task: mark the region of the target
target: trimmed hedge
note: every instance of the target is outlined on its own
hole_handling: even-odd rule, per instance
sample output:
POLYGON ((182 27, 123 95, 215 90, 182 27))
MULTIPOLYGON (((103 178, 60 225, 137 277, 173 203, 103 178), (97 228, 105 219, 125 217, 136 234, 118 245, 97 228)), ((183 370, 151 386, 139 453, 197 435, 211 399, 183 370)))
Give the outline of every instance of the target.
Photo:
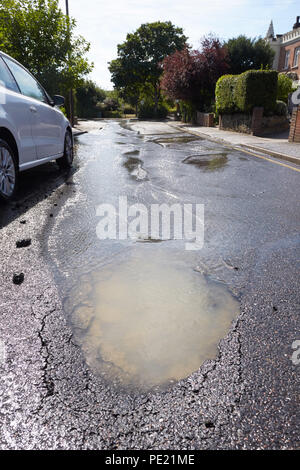
POLYGON ((139 106, 138 111, 138 115, 136 116, 140 119, 164 119, 166 118, 168 114, 168 110, 166 106, 160 103, 159 103, 157 111, 155 111, 155 109, 154 104, 144 103, 144 104, 139 106))
POLYGON ((251 112, 254 107, 264 107, 264 112, 269 112, 274 110, 276 106, 277 91, 278 73, 275 71, 263 71, 265 70, 254 71, 250 70, 239 75, 237 81, 235 91, 235 101, 239 109, 243 112, 251 112))
POLYGON ((264 107, 264 112, 267 113, 274 111, 276 107, 278 73, 275 71, 255 70, 251 70, 236 76, 226 75, 219 79, 216 86, 216 95, 217 111, 221 114, 231 114, 235 112, 247 113, 251 113, 254 107, 264 107))
POLYGON ((238 76, 232 75, 224 75, 217 81, 215 94, 216 98, 216 110, 218 114, 229 114, 234 113, 237 109, 235 102, 234 93, 238 76))

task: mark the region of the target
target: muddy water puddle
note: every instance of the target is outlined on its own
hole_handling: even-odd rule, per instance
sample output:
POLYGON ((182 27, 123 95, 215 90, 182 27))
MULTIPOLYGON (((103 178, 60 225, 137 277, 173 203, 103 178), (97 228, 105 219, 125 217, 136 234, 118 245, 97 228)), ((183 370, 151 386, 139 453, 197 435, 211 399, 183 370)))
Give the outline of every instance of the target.
POLYGON ((186 135, 177 135, 169 137, 158 137, 160 138, 151 139, 152 141, 153 142, 158 144, 162 146, 162 147, 166 147, 177 144, 184 144, 196 141, 201 141, 201 138, 197 136, 192 135, 188 135, 184 134, 186 135))
POLYGON ((70 317, 76 341, 82 348, 87 362, 93 371, 109 381, 121 386, 147 389, 168 384, 186 377, 198 369, 205 360, 216 356, 218 341, 228 333, 231 322, 238 315, 239 303, 223 285, 208 280, 169 253, 160 249, 155 248, 135 249, 124 259, 104 267, 100 270, 82 276, 78 284, 69 294, 65 309, 70 312, 70 317))
POLYGON ((132 178, 133 177, 136 181, 142 180, 146 180, 147 178, 147 173, 143 168, 142 164, 144 164, 142 160, 136 157, 134 157, 128 156, 127 160, 123 163, 123 165, 128 171, 132 178))
POLYGON ((212 171, 222 168, 227 165, 228 161, 227 153, 209 152, 204 153, 206 154, 192 155, 187 157, 181 162, 183 163, 193 165, 197 167, 205 170, 212 171))

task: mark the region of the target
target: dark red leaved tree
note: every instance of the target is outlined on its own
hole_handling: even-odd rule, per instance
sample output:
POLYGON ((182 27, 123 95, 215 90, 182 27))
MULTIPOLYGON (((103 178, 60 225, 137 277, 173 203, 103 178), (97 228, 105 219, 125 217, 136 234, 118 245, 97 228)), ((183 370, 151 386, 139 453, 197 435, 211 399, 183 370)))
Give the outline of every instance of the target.
POLYGON ((161 81, 161 87, 170 98, 184 100, 193 103, 198 110, 202 110, 210 105, 214 99, 215 86, 219 77, 227 73, 229 69, 227 61, 227 51, 218 38, 213 36, 209 36, 202 39, 200 50, 190 50, 187 48, 181 51, 177 51, 163 60, 163 75, 161 81))

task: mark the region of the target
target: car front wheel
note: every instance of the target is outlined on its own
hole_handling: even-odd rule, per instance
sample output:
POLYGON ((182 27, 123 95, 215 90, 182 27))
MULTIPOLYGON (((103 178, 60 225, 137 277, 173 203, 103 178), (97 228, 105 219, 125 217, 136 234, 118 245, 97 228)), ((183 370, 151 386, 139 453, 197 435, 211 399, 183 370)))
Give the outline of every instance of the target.
POLYGON ((8 200, 12 199, 15 195, 17 190, 18 176, 18 167, 17 160, 16 156, 6 141, 0 138, 0 197, 3 199, 8 200))
POLYGON ((74 158, 73 151, 73 141, 71 132, 68 130, 66 133, 65 137, 64 150, 64 156, 56 160, 60 168, 71 168, 73 163, 73 156, 74 158))

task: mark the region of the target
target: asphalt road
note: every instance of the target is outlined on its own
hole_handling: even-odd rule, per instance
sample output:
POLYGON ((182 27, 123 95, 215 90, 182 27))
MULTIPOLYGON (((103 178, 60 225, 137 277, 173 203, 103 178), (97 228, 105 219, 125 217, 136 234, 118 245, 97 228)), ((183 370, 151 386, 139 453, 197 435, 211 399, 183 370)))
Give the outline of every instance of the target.
POLYGON ((292 342, 300 340, 299 315, 299 172, 293 164, 283 165, 278 161, 265 160, 206 141, 181 138, 180 132, 164 123, 123 123, 111 122, 87 123, 90 132, 77 138, 75 168, 69 173, 61 173, 54 162, 23 174, 18 200, 0 207, 1 243, 0 280, 0 448, 5 449, 294 449, 299 447, 299 366, 292 362, 292 342), (88 276, 115 258, 116 264, 136 247, 133 241, 99 243, 95 233, 97 223, 96 208, 101 203, 116 204, 119 195, 126 195, 131 203, 203 203, 205 208, 205 240, 203 249, 190 253, 183 250, 182 243, 171 241, 150 245, 180 258, 183 271, 193 269, 213 283, 221 283, 239 301, 240 311, 221 341, 215 358, 203 362, 192 375, 166 387, 146 390, 122 388, 87 364, 86 353, 80 345, 71 318, 70 298, 88 276), (24 281, 20 286, 12 283, 13 275, 24 273, 24 281), (16 242, 30 238, 30 246, 17 249, 16 242))

